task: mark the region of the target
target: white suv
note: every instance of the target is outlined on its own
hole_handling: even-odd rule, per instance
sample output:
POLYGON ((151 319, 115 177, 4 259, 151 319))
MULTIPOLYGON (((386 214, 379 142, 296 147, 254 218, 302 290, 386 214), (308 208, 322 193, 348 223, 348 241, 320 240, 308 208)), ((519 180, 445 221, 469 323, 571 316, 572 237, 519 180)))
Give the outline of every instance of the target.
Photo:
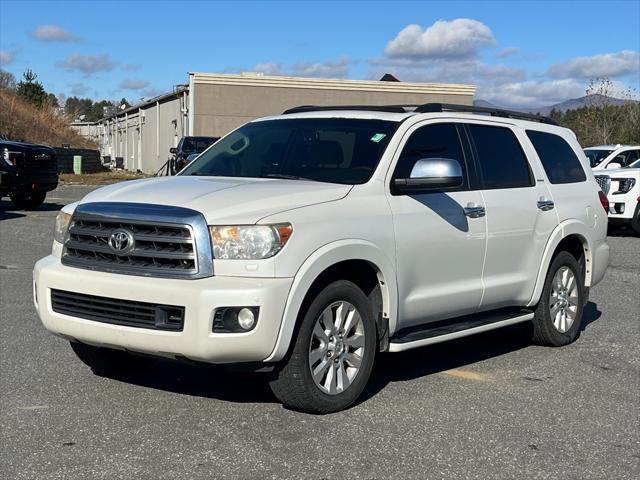
POLYGON ((604 145, 585 148, 584 152, 589 161, 591 168, 595 170, 614 169, 623 168, 640 159, 640 146, 636 145, 619 145, 604 145))
POLYGON ((623 168, 617 169, 608 169, 605 171, 597 171, 595 177, 603 192, 607 195, 609 203, 609 224, 630 225, 637 234, 640 234, 640 159, 623 168))
POLYGON ((362 393, 379 351, 399 352, 520 322, 532 322, 532 341, 553 347, 568 344, 578 336, 589 288, 602 280, 608 262, 607 221, 600 190, 573 133, 544 118, 513 112, 452 105, 428 104, 416 107, 301 107, 245 124, 210 147, 176 176, 132 181, 104 187, 63 208, 57 220, 52 254, 39 261, 34 268, 34 297, 41 321, 48 330, 70 341, 78 357, 96 371, 144 368, 154 356, 220 364, 244 363, 270 372, 272 391, 287 407, 320 414, 349 407, 362 393))

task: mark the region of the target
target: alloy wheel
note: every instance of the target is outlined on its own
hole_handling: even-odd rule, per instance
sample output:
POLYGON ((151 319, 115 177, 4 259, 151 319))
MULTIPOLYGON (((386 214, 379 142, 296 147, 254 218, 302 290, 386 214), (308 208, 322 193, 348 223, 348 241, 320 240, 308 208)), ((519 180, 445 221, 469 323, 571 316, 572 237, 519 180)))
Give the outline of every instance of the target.
POLYGON ((365 348, 365 338, 364 325, 360 314, 353 304, 345 301, 337 301, 325 308, 316 321, 310 341, 308 359, 309 366, 314 383, 326 394, 335 395, 344 392, 352 383, 360 370, 365 348))
POLYGON ((573 271, 568 266, 563 266, 557 270, 553 278, 549 302, 550 316, 554 326, 559 332, 564 333, 568 331, 575 321, 578 309, 579 296, 578 285, 573 271))

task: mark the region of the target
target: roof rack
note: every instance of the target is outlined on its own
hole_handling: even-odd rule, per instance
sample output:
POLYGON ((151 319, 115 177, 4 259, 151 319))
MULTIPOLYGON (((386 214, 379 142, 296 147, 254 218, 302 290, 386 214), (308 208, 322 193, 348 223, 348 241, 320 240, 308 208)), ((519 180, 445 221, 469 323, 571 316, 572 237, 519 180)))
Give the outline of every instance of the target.
MULTIPOLYGON (((283 115, 288 114, 308 112, 321 111, 344 110, 377 111, 395 113, 407 113, 408 111, 405 106, 399 105, 382 105, 378 106, 374 105, 351 105, 329 106, 323 106, 307 105, 305 106, 300 106, 291 108, 284 111, 283 115)), ((416 107, 415 105, 410 107, 416 107)))
POLYGON ((414 111, 417 113, 427 113, 453 111, 458 112, 480 113, 487 114, 492 116, 528 120, 558 126, 557 122, 548 117, 539 115, 526 113, 515 111, 496 108, 471 106, 464 105, 437 103, 429 103, 418 106, 414 111))
POLYGON ((487 114, 493 116, 507 118, 521 119, 543 123, 551 125, 559 125, 554 120, 549 117, 509 110, 494 108, 442 103, 428 103, 420 105, 351 105, 329 106, 318 106, 310 105, 294 107, 286 110, 283 114, 288 114, 319 111, 346 110, 374 111, 396 113, 437 113, 450 111, 487 114))

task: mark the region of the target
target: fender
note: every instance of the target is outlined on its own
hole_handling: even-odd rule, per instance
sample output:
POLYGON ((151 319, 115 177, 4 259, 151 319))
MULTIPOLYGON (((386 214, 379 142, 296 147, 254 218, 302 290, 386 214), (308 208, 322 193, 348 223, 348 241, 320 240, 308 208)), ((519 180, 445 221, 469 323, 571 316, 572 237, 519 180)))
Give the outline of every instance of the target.
POLYGON ((556 249, 560 242, 565 238, 571 235, 577 235, 583 243, 585 258, 585 286, 591 286, 592 268, 592 250, 591 245, 588 239, 592 233, 584 223, 574 219, 568 219, 559 224, 552 232, 545 247, 537 276, 535 287, 531 298, 527 306, 535 306, 538 302, 542 292, 547 272, 556 249))
POLYGON ((395 331, 396 325, 398 305, 398 296, 396 278, 393 263, 386 254, 373 243, 359 239, 349 239, 332 242, 321 247, 312 253, 297 271, 288 296, 276 344, 271 354, 263 362, 273 362, 281 360, 286 354, 290 345, 300 309, 306 294, 313 283, 324 270, 340 262, 350 260, 361 260, 368 261, 378 270, 383 304, 383 312, 389 317, 389 331, 390 335, 395 331))

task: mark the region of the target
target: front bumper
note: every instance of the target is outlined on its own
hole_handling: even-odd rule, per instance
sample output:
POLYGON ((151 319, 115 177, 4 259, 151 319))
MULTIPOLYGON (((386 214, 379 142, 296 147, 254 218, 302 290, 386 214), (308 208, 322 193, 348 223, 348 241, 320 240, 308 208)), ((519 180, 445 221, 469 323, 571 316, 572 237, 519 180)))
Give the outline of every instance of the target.
POLYGON ((34 268, 34 299, 39 316, 46 329, 65 338, 93 345, 126 350, 173 358, 182 358, 211 363, 255 362, 264 360, 271 354, 275 346, 287 298, 293 278, 248 278, 215 276, 196 280, 165 279, 96 272, 62 265, 59 258, 50 255, 37 262, 34 268), (172 332, 109 324, 70 316, 52 311, 51 288, 84 294, 185 307, 184 331, 172 332), (212 333, 213 314, 216 308, 230 306, 260 306, 260 311, 256 327, 247 333, 212 333))
POLYGON ((3 181, 5 186, 16 191, 32 190, 47 191, 52 191, 57 187, 59 178, 57 173, 49 173, 27 174, 12 172, 7 172, 3 181))

